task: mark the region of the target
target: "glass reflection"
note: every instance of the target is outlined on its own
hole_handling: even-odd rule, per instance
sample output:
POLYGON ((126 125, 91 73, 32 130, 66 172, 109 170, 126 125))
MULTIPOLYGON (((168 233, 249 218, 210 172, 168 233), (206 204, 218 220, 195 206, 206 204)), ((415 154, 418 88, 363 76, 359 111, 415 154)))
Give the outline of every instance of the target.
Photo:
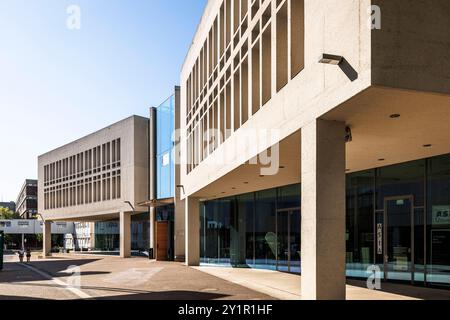
MULTIPOLYGON (((438 157, 354 173, 347 175, 346 226, 346 250, 347 276, 368 279, 368 268, 376 264, 388 279, 405 281, 417 284, 450 285, 450 154, 438 157)), ((203 203, 201 215, 201 254, 203 263, 219 264, 237 267, 263 268, 291 272, 301 272, 301 238, 300 185, 297 184, 203 203)))

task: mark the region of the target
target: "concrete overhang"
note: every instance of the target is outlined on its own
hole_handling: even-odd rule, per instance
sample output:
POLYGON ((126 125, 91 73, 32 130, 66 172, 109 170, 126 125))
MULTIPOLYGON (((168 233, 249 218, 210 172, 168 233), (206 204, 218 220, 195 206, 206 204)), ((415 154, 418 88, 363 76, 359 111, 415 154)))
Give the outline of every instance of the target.
MULTIPOLYGON (((325 120, 345 122, 352 130, 352 141, 346 144, 347 159, 346 164, 349 173, 450 153, 450 95, 435 93, 374 86, 364 91, 335 108, 320 118, 325 120)), ((192 195, 203 200, 222 198, 301 182, 301 132, 300 130, 281 141, 279 145, 280 153, 279 170, 277 174, 272 176, 262 176, 260 172, 261 166, 246 163, 208 185, 192 195)))

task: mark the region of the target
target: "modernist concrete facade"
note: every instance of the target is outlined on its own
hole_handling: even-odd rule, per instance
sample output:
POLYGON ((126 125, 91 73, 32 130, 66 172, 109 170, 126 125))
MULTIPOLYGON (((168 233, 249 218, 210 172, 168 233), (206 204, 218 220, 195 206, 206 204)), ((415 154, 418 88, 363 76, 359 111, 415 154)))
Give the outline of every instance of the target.
POLYGON ((16 201, 16 211, 20 216, 21 218, 26 219, 31 219, 37 214, 38 204, 38 181, 33 179, 26 179, 20 191, 16 201))
POLYGON ((450 78, 449 23, 450 5, 446 0, 421 1, 387 0, 209 0, 181 72, 181 101, 180 184, 184 187, 180 197, 185 203, 185 252, 187 265, 198 265, 200 261, 200 209, 205 202, 267 189, 301 183, 301 240, 302 297, 306 299, 345 299, 346 227, 346 174, 450 153, 450 78))
POLYGON ((46 232, 52 221, 96 222, 120 219, 120 253, 122 257, 129 257, 131 253, 131 215, 148 212, 148 208, 138 205, 149 198, 148 165, 149 118, 132 116, 108 127, 40 156, 38 160, 39 188, 39 212, 45 221, 44 228, 44 254, 50 254, 50 232, 46 232))

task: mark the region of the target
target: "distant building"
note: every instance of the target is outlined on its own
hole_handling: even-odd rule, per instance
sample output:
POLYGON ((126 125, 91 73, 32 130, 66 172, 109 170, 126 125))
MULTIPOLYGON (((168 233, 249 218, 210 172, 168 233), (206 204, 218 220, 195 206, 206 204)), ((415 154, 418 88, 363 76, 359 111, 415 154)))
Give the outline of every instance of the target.
POLYGON ((38 181, 36 180, 27 179, 24 183, 17 198, 16 203, 16 209, 21 218, 26 219, 30 219, 37 214, 38 203, 37 199, 38 193, 38 181))
POLYGON ((12 201, 10 202, 0 202, 0 207, 7 208, 14 212, 16 211, 16 203, 12 201))
MULTIPOLYGON (((137 116, 131 116, 107 127, 42 155, 38 159, 39 193, 39 212, 45 220, 44 233, 44 254, 49 254, 51 249, 50 222, 60 221, 87 222, 105 222, 113 220, 120 221, 120 226, 124 231, 123 236, 114 247, 119 248, 122 258, 131 256, 132 241, 131 228, 132 215, 144 214, 148 215, 148 207, 138 205, 149 198, 148 166, 149 119, 137 116)), ((95 247, 95 238, 91 239, 91 226, 80 225, 74 244, 75 247, 95 247)))

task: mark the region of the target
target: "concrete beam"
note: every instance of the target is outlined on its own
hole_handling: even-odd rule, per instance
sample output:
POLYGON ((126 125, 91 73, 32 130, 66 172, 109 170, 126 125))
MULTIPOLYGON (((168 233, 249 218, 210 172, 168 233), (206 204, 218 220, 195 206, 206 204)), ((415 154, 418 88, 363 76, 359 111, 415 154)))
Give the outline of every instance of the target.
POLYGON ((341 122, 317 120, 302 128, 301 174, 302 186, 301 184, 302 222, 301 228, 302 238, 301 244, 302 278, 301 289, 302 299, 309 300, 344 300, 346 296, 345 255, 345 124, 341 122))

